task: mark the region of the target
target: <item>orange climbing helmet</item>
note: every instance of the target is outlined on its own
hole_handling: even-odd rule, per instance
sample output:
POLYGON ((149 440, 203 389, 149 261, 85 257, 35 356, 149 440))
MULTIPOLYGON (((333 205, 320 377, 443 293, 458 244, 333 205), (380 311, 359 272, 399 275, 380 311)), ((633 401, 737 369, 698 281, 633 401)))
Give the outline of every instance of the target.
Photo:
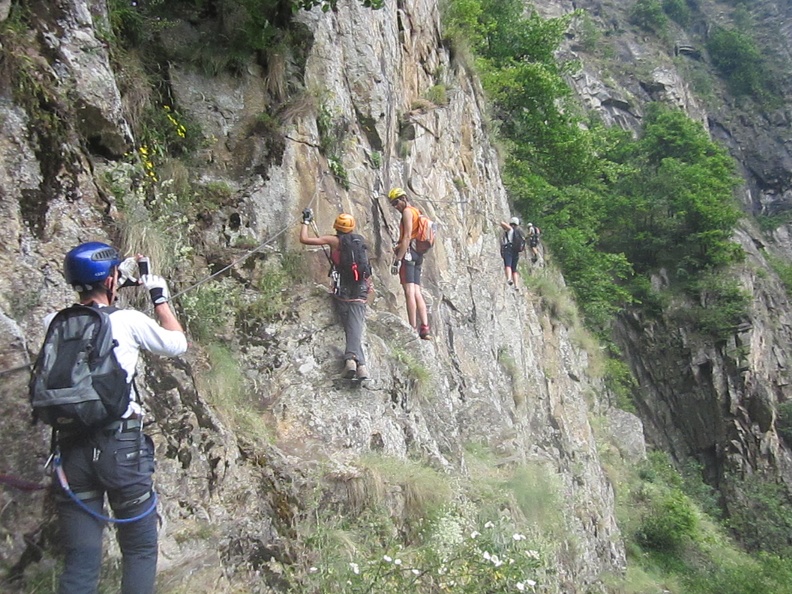
POLYGON ((355 220, 353 216, 346 213, 341 213, 335 220, 333 225, 334 229, 342 233, 349 233, 353 231, 355 227, 355 220))

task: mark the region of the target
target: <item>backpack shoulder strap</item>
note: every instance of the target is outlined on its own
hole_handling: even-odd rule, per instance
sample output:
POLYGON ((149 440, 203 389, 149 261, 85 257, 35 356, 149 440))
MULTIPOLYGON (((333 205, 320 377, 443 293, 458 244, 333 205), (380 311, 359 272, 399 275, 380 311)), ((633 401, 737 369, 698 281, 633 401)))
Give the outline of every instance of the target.
POLYGON ((406 208, 412 209, 413 214, 412 229, 410 233, 410 238, 414 238, 418 230, 419 220, 421 213, 417 207, 411 205, 406 208))

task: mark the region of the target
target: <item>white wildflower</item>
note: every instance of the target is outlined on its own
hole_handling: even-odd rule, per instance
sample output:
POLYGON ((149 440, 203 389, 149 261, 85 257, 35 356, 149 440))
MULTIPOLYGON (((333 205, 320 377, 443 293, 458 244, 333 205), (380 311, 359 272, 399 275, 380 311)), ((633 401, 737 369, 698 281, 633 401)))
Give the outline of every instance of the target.
POLYGON ((489 560, 491 560, 491 556, 489 552, 488 551, 484 551, 483 555, 484 559, 489 560))
POLYGON ((536 581, 529 579, 525 582, 529 587, 533 588, 537 583, 536 581))
POLYGON ((308 571, 309 573, 313 574, 318 572, 318 568, 314 567, 310 567, 308 571))
POLYGON ((515 585, 518 591, 522 592, 525 591, 525 585, 521 582, 517 582, 515 585))
POLYGON ((470 534, 470 538, 473 539, 477 538, 476 537, 480 535, 480 532, 476 531, 474 531, 470 534))
POLYGON ((494 526, 493 522, 489 521, 485 523, 484 528, 493 528, 494 526))
POLYGON ((394 564, 398 566, 400 566, 402 564, 402 560, 398 558, 394 560, 394 564))
POLYGON ((526 540, 526 536, 522 534, 516 533, 512 537, 514 541, 517 541, 526 540))
POLYGON ((389 563, 393 561, 393 560, 390 556, 386 555, 384 555, 383 558, 383 560, 389 563))
POLYGON ((420 574, 420 571, 417 569, 414 568, 411 570, 413 574, 417 576, 418 575, 420 574))
POLYGON ((356 575, 359 574, 359 566, 357 563, 351 562, 350 561, 349 565, 352 570, 356 575))
POLYGON ((491 559, 492 563, 497 567, 501 566, 503 563, 498 557, 497 555, 493 555, 491 559))
POLYGON ((530 558, 537 560, 539 559, 539 555, 538 551, 534 550, 528 550, 527 552, 526 550, 526 555, 530 558))

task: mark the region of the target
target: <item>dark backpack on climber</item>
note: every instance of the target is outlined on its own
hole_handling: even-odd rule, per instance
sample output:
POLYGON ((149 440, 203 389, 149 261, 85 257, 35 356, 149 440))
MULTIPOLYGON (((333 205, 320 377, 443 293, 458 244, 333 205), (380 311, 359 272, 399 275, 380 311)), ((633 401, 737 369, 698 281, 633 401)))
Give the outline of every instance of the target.
POLYGON ((525 251, 526 242, 525 237, 521 229, 515 227, 513 228, 512 239, 511 244, 513 253, 519 253, 525 251))
POLYGON ((131 386, 127 381, 126 371, 119 365, 115 352, 118 342, 113 339, 109 317, 117 309, 113 307, 99 307, 76 304, 57 313, 50 323, 41 349, 34 365, 29 386, 29 394, 35 420, 40 420, 58 430, 73 432, 83 432, 102 427, 120 418, 129 405, 131 386))
MULTIPOLYGON (((340 292, 353 293, 368 292, 368 280, 371 276, 372 271, 369 260, 365 240, 361 235, 353 233, 344 233, 339 235, 340 253, 338 269, 340 292)), ((360 298, 357 294, 352 298, 360 298)))
POLYGON ((504 232, 502 240, 501 249, 501 254, 510 253, 515 254, 523 252, 525 250, 526 242, 525 237, 521 229, 515 226, 508 231, 504 232))

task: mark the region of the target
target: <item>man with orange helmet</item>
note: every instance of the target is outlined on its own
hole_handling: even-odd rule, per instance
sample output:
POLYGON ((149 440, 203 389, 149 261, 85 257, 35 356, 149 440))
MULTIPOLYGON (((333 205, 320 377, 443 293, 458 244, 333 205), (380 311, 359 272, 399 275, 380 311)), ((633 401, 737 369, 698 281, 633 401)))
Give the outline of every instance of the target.
POLYGON ((302 244, 316 246, 329 246, 332 271, 335 280, 334 293, 334 301, 344 328, 346 342, 344 358, 344 377, 362 380, 369 378, 365 357, 362 346, 362 338, 365 326, 366 304, 371 287, 371 269, 368 261, 366 244, 362 236, 353 232, 355 228, 355 219, 351 214, 343 213, 336 218, 333 226, 338 234, 313 237, 309 235, 308 228, 314 219, 311 209, 304 209, 299 239, 302 244))

